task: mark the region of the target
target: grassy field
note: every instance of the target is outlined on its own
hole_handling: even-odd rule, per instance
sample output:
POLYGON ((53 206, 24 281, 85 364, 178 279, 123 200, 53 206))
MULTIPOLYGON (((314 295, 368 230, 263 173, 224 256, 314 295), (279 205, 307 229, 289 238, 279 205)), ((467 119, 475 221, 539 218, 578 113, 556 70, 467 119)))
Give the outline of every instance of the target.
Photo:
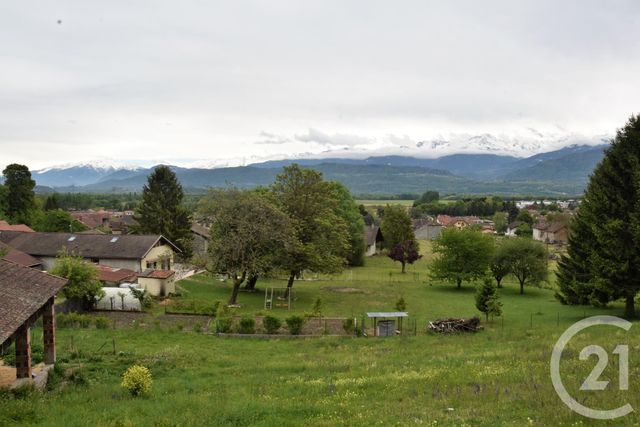
MULTIPOLYGON (((442 317, 475 315, 472 286, 457 290, 451 285, 428 280, 429 246, 423 246, 424 259, 409 268, 409 274, 399 275, 399 265, 385 258, 370 259, 365 267, 352 269, 338 276, 298 282, 293 313, 308 313, 317 297, 322 298, 325 316, 360 316, 368 310, 391 310, 399 296, 405 297, 411 318, 418 319, 419 333, 416 337, 377 338, 327 337, 265 340, 224 338, 172 328, 129 329, 60 329, 58 336, 59 363, 68 379, 56 382, 49 392, 17 394, 0 390, 0 425, 131 426, 215 425, 310 426, 361 425, 491 426, 566 425, 639 425, 640 416, 635 413, 614 422, 595 422, 573 413, 556 397, 549 375, 550 352, 559 335, 573 322, 594 314, 621 314, 621 306, 604 309, 561 306, 554 298, 552 290, 532 288, 520 296, 513 281, 502 290, 505 318, 484 325, 486 329, 473 335, 440 336, 423 333, 426 320, 442 317), (123 371, 135 362, 150 367, 155 381, 150 395, 133 399, 118 385, 123 371)), ((638 382, 640 366, 636 333, 629 335, 599 326, 584 333, 571 342, 561 367, 568 390, 582 402, 603 409, 617 407, 624 401, 639 406, 638 382), (617 364, 611 363, 602 376, 612 380, 612 388, 602 395, 578 390, 596 361, 578 361, 578 353, 586 344, 600 344, 609 351, 626 340, 630 345, 630 391, 617 391, 617 364)), ((228 298, 229 285, 205 274, 179 283, 184 290, 182 298, 207 304, 228 298)), ((263 293, 241 294, 239 313, 263 313, 263 293)), ((281 308, 272 312, 283 318, 289 313, 281 308)), ((41 331, 36 329, 32 340, 41 340, 41 331)), ((284 283, 273 279, 258 286, 284 283)))

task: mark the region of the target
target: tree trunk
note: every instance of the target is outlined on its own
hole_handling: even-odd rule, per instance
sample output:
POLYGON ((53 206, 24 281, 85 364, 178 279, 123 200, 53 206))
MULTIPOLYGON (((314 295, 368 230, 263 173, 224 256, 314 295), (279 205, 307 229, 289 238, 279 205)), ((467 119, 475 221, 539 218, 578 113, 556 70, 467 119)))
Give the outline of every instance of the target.
POLYGON ((248 291, 255 291, 255 286, 258 280, 259 276, 254 274, 249 277, 245 286, 244 289, 248 291))
POLYGON ((520 294, 524 294, 524 280, 520 280, 522 281, 519 281, 520 285, 520 294))
POLYGON ((239 291, 240 287, 246 276, 246 272, 242 272, 244 273, 239 277, 236 275, 234 275, 233 282, 233 287, 231 296, 228 302, 228 305, 236 305, 237 303, 237 298, 239 291))
POLYGON ((461 288, 461 284, 462 280, 461 279, 457 279, 457 288, 459 289, 461 288))
POLYGON ((500 278, 496 278, 497 284, 497 288, 502 288, 501 282, 502 278, 502 277, 500 278))
POLYGON ((405 262, 403 261, 400 263, 402 264, 402 268, 401 272, 404 273, 405 273, 405 262))
POLYGON ((635 304, 634 299, 635 299, 633 294, 629 293, 628 295, 627 293, 626 299, 624 317, 628 319, 635 319, 636 316, 635 311, 635 304))
POLYGON ((287 285, 287 288, 284 297, 287 298, 288 298, 294 283, 295 278, 296 274, 296 271, 291 271, 290 274, 287 285))

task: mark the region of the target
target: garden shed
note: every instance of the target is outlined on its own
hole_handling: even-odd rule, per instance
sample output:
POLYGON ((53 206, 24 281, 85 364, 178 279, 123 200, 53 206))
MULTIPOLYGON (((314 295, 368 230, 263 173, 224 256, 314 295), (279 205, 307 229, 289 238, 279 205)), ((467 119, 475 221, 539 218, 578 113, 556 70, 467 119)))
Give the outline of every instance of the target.
POLYGON ((368 312, 367 317, 373 320, 373 324, 374 336, 394 336, 398 333, 402 333, 402 319, 409 316, 407 312, 368 312), (398 332, 395 326, 399 326, 400 330, 398 332))

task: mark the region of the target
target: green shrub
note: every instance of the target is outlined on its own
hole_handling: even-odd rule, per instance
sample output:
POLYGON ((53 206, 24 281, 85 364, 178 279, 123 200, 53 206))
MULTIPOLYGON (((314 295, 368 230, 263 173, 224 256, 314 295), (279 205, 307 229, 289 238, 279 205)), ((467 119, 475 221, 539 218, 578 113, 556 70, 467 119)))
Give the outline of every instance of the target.
POLYGON ((232 318, 228 317, 224 317, 222 318, 218 318, 216 322, 217 327, 217 331, 220 333, 227 333, 231 332, 232 328, 232 318))
POLYGON ((267 334, 277 334, 282 324, 281 320, 279 318, 272 316, 268 315, 263 318, 263 326, 267 334))
POLYGON ((255 332, 255 319, 252 317, 244 316, 240 321, 238 327, 238 333, 243 334, 254 334, 255 332))
POLYGON ((150 370, 144 366, 138 365, 133 365, 123 374, 122 379, 121 386, 129 391, 133 396, 137 396, 145 394, 149 392, 153 382, 150 370))
POLYGON ((193 332, 200 333, 202 330, 202 324, 201 322, 198 322, 194 323, 192 328, 193 332))
POLYGON ((92 323, 92 317, 88 315, 75 312, 71 312, 66 314, 62 313, 57 314, 56 317, 57 326, 63 328, 71 327, 75 327, 88 328, 92 323))
POLYGON ((103 316, 99 316, 94 318, 94 322, 97 329, 107 329, 109 325, 109 319, 103 316))
POLYGON ((354 335, 355 331, 355 323, 353 318, 346 318, 343 322, 342 326, 343 326, 344 331, 349 335, 354 335))
POLYGON ((302 331, 303 327, 305 323, 305 318, 300 316, 295 316, 295 315, 285 319, 286 323, 291 335, 299 335, 302 331))

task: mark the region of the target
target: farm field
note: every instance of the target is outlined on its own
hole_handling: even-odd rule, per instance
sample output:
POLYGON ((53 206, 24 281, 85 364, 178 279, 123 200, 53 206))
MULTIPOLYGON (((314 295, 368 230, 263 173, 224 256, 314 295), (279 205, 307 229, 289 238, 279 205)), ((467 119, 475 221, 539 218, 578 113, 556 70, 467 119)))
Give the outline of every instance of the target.
MULTIPOLYGON (((286 339, 225 338, 163 324, 148 328, 98 329, 61 328, 58 332, 59 367, 71 379, 53 381, 50 391, 25 393, 0 392, 0 425, 32 424, 57 426, 222 425, 236 426, 249 425, 277 426, 392 425, 463 426, 593 425, 597 424, 570 411, 554 393, 549 374, 549 359, 554 343, 566 327, 584 317, 599 314, 621 315, 620 305, 605 309, 561 306, 554 298, 552 289, 528 288, 522 296, 511 279, 501 291, 505 318, 482 324, 486 329, 471 335, 439 336, 425 333, 426 320, 476 315, 473 286, 468 284, 458 291, 453 285, 431 281, 427 275, 431 247, 422 241, 423 258, 402 275, 399 266, 383 256, 367 260, 367 266, 351 269, 333 277, 323 276, 295 283, 296 297, 292 310, 274 309, 269 313, 283 319, 293 313, 309 313, 316 299, 321 298, 324 316, 360 317, 367 311, 392 310, 400 295, 406 300, 410 318, 417 321, 417 336, 385 338, 325 337, 286 339), (133 398, 119 385, 122 373, 136 362, 149 367, 155 381, 148 396, 133 398)), ((594 396, 578 389, 596 361, 579 362, 579 349, 595 341, 610 351, 627 337, 604 327, 595 327, 577 337, 565 352, 562 377, 570 392, 586 402, 594 396)), ((182 289, 181 304, 209 305, 228 298, 230 285, 206 273, 178 283, 182 289)), ((636 344, 631 343, 630 393, 611 391, 597 403, 611 409, 626 400, 636 407, 640 402, 636 386, 640 370, 636 344)), ((236 314, 265 314, 263 293, 241 293, 236 314)), ((638 425, 640 418, 635 412, 621 421, 597 425, 638 425)), ((617 370, 613 363, 602 374, 617 386, 617 370)), ((259 288, 285 284, 280 280, 259 281, 259 288)), ((41 330, 33 329, 33 342, 41 340, 41 330)), ((160 315, 161 306, 156 306, 148 316, 160 315)))

